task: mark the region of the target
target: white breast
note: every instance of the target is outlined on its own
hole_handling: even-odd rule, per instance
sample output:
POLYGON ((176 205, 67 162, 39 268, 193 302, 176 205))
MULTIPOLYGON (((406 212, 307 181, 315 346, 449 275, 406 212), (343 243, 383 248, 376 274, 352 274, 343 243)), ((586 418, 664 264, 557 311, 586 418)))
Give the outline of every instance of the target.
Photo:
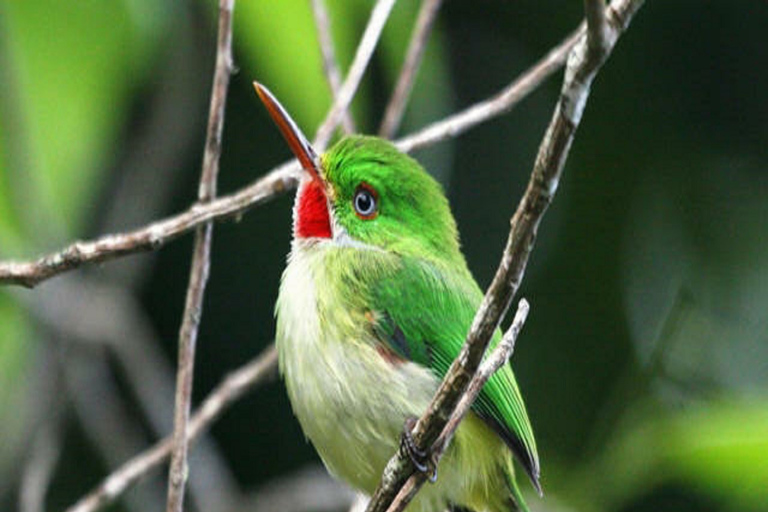
POLYGON ((306 435, 312 442, 330 471, 364 491, 371 492, 378 481, 384 465, 395 451, 406 416, 421 415, 437 386, 437 380, 427 369, 411 363, 394 365, 380 356, 363 325, 355 329, 354 314, 334 306, 333 291, 323 287, 320 299, 319 287, 325 284, 317 278, 326 252, 339 248, 329 241, 295 246, 282 280, 277 307, 277 342, 281 369, 294 411, 306 435))

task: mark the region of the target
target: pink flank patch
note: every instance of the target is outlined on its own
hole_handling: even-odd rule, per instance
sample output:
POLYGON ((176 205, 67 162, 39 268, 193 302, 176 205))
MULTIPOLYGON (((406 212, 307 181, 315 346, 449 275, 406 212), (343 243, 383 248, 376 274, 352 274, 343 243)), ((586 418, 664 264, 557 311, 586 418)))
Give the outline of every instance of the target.
POLYGON ((331 238, 332 235, 327 200, 322 184, 314 179, 303 183, 299 191, 300 196, 296 216, 294 229, 296 238, 331 238))

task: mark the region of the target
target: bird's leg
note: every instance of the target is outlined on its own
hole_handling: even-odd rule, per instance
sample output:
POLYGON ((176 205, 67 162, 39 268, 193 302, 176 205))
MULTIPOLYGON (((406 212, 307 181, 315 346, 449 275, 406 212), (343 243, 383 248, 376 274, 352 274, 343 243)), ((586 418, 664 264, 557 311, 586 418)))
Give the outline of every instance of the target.
POLYGON ((413 428, 416 424, 417 418, 411 416, 406 418, 401 439, 401 447, 408 455, 414 466, 419 472, 428 474, 428 478, 431 483, 437 482, 437 464, 427 451, 422 450, 417 447, 413 439, 412 432, 413 428))

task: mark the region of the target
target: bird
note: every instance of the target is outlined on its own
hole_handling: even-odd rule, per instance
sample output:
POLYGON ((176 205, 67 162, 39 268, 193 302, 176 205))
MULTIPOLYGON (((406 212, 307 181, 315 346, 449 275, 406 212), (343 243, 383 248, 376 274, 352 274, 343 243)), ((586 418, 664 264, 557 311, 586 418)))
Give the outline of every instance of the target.
MULTIPOLYGON (((424 411, 464 341, 483 294, 469 270, 460 247, 457 226, 442 188, 415 159, 398 150, 391 142, 374 136, 346 135, 320 156, 282 105, 264 85, 254 81, 255 90, 303 168, 293 208, 293 239, 275 307, 277 350, 280 370, 294 414, 331 475, 371 496, 387 462, 408 437, 408 426, 424 411)), ((424 486, 408 506, 408 512, 435 512, 449 509, 496 512, 529 510, 515 479, 515 458, 541 496, 539 459, 530 419, 509 363, 489 378, 436 468, 409 444, 415 467, 437 477, 433 484, 424 486)), ((497 331, 490 346, 497 344, 502 335, 497 331)))

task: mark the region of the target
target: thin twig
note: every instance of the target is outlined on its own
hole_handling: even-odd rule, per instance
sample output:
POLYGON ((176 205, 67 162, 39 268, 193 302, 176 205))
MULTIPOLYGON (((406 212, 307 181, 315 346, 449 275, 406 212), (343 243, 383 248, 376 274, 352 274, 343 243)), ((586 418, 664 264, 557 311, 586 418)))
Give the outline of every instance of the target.
MULTIPOLYGON (((173 447, 168 482, 167 512, 183 512, 183 501, 188 472, 187 458, 188 448, 187 442, 193 382, 195 348, 202 311, 203 299, 210 266, 210 251, 213 227, 213 223, 209 222, 196 229, 192 261, 183 317, 179 335, 178 362, 174 416, 173 447)), ((209 202, 215 197, 220 155, 227 91, 232 68, 232 13, 235 0, 220 0, 217 52, 204 156, 198 194, 198 198, 201 203, 209 202)))
MULTIPOLYGON (((329 85, 334 102, 338 96, 341 85, 341 75, 335 53, 330 22, 326 6, 324 0, 312 0, 311 3, 318 35, 318 41, 323 61, 323 69, 329 85)), ((345 133, 350 134, 356 131, 354 121, 348 109, 345 109, 341 122, 342 127, 345 133)))
MULTIPOLYGON (((490 356, 486 358, 470 382, 442 432, 433 446, 433 455, 437 461, 443 456, 460 423, 469 411, 477 396, 490 377, 504 365, 508 362, 514 350, 517 338, 526 320, 530 308, 527 300, 523 298, 519 302, 517 311, 513 320, 512 324, 490 356)), ((411 475, 386 512, 401 512, 416 494, 427 478, 425 473, 418 472, 411 475)))
MULTIPOLYGON (((275 375, 277 364, 277 353, 274 345, 271 345, 249 363, 230 374, 211 392, 190 420, 187 435, 187 442, 193 441, 198 437, 227 409, 244 395, 267 378, 275 375)), ((67 512, 92 512, 112 502, 126 490, 151 470, 159 465, 169 457, 174 439, 168 436, 157 443, 151 448, 133 457, 112 473, 95 488, 67 510, 67 512)))
POLYGON ((477 103, 460 112, 453 114, 422 129, 396 142, 397 147, 402 151, 408 152, 428 146, 448 138, 452 138, 477 125, 509 111, 564 65, 569 53, 583 35, 585 28, 583 22, 579 27, 557 46, 550 50, 545 56, 506 87, 495 95, 477 103))
MULTIPOLYGON (((611 36, 607 38, 608 45, 602 53, 588 51, 588 37, 584 35, 570 53, 560 96, 549 125, 542 140, 527 189, 511 221, 511 229, 499 267, 475 317, 462 350, 449 369, 427 410, 413 428, 412 435, 416 448, 429 453, 479 366, 488 343, 508 308, 522 280, 535 240, 539 225, 556 192, 567 156, 589 95, 591 82, 610 53, 617 39, 644 0, 615 0, 609 9, 608 20, 611 36)), ((384 470, 381 481, 368 506, 368 512, 385 511, 413 472, 413 467, 407 455, 398 451, 390 460, 384 470)), ((533 480, 537 483, 539 468, 533 467, 533 480)))
POLYGON ((404 63, 394 90, 385 111, 379 131, 379 135, 390 140, 399 128, 425 49, 438 12, 443 0, 423 0, 411 38, 404 63))
MULTIPOLYGON (((181 235, 212 220, 221 220, 239 216, 248 210, 271 200, 296 187, 299 171, 298 163, 293 159, 275 168, 252 184, 236 192, 205 204, 196 203, 186 211, 129 232, 107 235, 91 241, 78 241, 58 251, 31 261, 14 261, 0 262, 0 284, 19 285, 31 288, 48 279, 90 263, 97 263, 136 253, 156 250, 181 235)), ((583 34, 583 26, 494 97, 479 102, 463 111, 441 120, 395 142, 400 151, 410 152, 457 136, 476 125, 509 111, 563 65, 569 51, 583 34)))
POLYGON ((247 210, 275 198, 296 186, 299 167, 294 160, 276 168, 249 186, 239 191, 204 204, 196 203, 183 212, 132 231, 104 236, 91 241, 75 242, 61 250, 33 261, 13 262, 0 262, 0 284, 20 285, 31 288, 44 281, 65 272, 73 270, 89 263, 97 263, 136 253, 156 250, 175 238, 212 220, 224 219, 238 216, 247 210))
POLYGON ((326 118, 317 131, 313 145, 318 152, 324 151, 343 115, 347 111, 372 55, 377 46, 379 38, 396 0, 378 0, 371 13, 370 18, 360 42, 357 48, 356 53, 345 80, 326 118))

